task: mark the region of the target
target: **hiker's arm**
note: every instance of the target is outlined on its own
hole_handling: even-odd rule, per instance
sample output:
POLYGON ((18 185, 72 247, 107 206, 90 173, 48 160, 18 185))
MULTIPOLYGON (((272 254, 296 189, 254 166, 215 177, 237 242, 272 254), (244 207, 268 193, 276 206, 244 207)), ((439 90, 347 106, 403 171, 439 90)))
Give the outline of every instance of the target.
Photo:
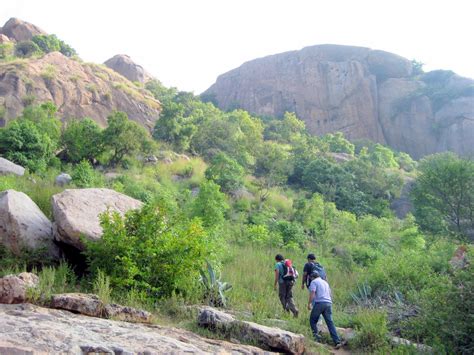
POLYGON ((274 289, 276 289, 279 278, 279 271, 276 267, 275 272, 274 285, 274 289))
POLYGON ((309 293, 308 306, 307 304, 308 310, 311 310, 312 302, 315 297, 315 291, 311 291, 310 295, 309 293))
POLYGON ((308 276, 307 272, 304 272, 303 275, 302 279, 302 283, 301 288, 304 289, 306 281, 308 276))

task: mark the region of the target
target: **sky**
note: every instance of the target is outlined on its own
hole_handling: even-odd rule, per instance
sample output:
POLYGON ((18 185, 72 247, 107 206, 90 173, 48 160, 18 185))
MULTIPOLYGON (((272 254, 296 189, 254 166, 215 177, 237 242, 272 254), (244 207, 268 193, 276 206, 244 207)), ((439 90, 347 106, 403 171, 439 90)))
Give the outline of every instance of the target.
POLYGON ((102 63, 116 54, 126 54, 164 84, 199 94, 215 82, 217 76, 253 59, 318 44, 336 44, 361 46, 393 52, 409 59, 415 59, 425 64, 425 70, 450 69, 461 75, 474 78, 474 0, 430 0, 291 0, 137 0, 131 1, 113 0, 3 0, 0 9, 0 27, 12 16, 35 24, 49 33, 53 33, 76 49, 82 59, 92 62, 102 63))

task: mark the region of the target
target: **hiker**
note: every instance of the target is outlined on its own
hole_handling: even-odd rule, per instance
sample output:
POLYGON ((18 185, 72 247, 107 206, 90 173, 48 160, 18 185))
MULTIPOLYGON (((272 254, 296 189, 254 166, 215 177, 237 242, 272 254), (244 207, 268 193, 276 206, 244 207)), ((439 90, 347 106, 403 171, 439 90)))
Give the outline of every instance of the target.
POLYGON ((317 342, 321 342, 321 338, 318 333, 317 324, 321 315, 322 314, 332 339, 334 341, 336 349, 339 349, 342 345, 337 333, 332 317, 332 304, 331 291, 328 283, 320 277, 319 272, 313 272, 310 276, 311 282, 309 288, 310 292, 308 304, 308 309, 311 310, 310 319, 310 324, 314 337, 317 342))
POLYGON ((278 288, 279 298, 284 310, 288 312, 290 311, 293 313, 294 317, 298 317, 299 312, 294 302, 293 297, 292 289, 296 279, 298 275, 296 269, 292 265, 290 260, 285 260, 283 256, 278 253, 275 257, 276 264, 274 270, 275 275, 274 284, 274 288, 276 291, 278 283, 278 288))
POLYGON ((322 265, 317 262, 316 263, 316 259, 315 254, 311 253, 307 255, 307 258, 308 262, 304 265, 302 281, 301 289, 305 289, 305 285, 309 290, 309 288, 311 281, 310 276, 313 272, 317 272, 319 273, 321 278, 327 281, 327 278, 326 273, 322 265))

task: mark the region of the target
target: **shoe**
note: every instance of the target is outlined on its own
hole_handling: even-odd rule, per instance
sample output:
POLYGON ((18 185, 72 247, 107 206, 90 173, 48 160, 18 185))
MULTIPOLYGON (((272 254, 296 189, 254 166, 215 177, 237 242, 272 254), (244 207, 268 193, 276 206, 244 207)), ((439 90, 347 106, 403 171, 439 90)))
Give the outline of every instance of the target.
POLYGON ((299 312, 297 309, 295 313, 294 311, 294 315, 293 313, 294 318, 298 318, 299 312))
POLYGON ((336 349, 340 349, 342 346, 342 344, 341 343, 337 343, 334 348, 336 349))

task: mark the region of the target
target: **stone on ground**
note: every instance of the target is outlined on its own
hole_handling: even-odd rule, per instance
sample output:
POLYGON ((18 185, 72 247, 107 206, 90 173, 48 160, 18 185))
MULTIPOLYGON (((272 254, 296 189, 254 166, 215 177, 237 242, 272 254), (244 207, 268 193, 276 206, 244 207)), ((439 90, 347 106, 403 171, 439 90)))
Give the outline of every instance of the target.
POLYGON ((8 275, 0 278, 0 304, 10 304, 23 303, 27 301, 27 290, 30 288, 34 288, 38 286, 39 280, 38 276, 31 273, 24 272, 17 275, 8 275))

